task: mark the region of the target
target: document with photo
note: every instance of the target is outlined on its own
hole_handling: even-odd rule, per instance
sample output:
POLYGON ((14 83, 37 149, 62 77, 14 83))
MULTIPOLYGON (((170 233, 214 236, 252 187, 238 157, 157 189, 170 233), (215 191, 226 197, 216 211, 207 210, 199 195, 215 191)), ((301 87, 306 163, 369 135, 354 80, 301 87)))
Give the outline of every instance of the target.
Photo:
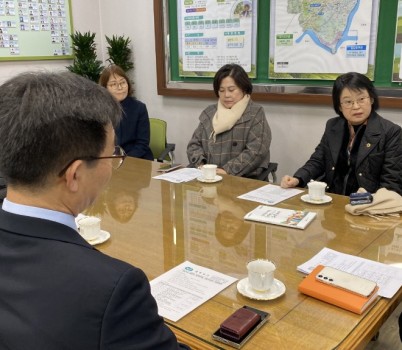
POLYGON ((283 226, 300 229, 305 229, 311 222, 316 216, 316 212, 296 210, 286 209, 270 206, 261 205, 256 208, 244 216, 244 219, 259 222, 283 226))

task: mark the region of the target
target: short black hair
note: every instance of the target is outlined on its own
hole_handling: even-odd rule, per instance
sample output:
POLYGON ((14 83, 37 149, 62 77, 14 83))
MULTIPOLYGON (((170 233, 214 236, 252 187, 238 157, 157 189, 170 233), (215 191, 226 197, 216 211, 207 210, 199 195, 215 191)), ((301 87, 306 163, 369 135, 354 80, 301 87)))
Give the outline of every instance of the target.
POLYGON ((374 86, 370 79, 364 75, 356 72, 350 72, 342 75, 338 76, 334 83, 332 92, 333 106, 334 109, 337 114, 343 117, 343 114, 340 109, 341 102, 340 99, 341 94, 344 89, 347 88, 353 91, 359 91, 366 90, 373 102, 372 104, 372 108, 375 112, 379 107, 379 102, 378 95, 374 86))
POLYGON ((251 81, 244 69, 240 65, 234 64, 226 64, 219 69, 216 73, 214 78, 213 85, 214 91, 216 96, 219 97, 219 91, 221 83, 223 79, 229 76, 233 79, 237 86, 246 94, 251 95, 253 88, 251 81))

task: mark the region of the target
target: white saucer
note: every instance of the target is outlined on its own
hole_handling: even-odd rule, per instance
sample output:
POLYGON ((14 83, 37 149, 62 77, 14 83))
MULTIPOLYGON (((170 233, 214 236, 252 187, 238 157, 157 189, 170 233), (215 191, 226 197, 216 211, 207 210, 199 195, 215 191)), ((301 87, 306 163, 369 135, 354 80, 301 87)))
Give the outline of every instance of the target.
POLYGON ((274 279, 274 282, 272 286, 268 291, 264 292, 259 292, 253 289, 252 288, 248 281, 248 278, 244 278, 238 282, 237 287, 238 292, 243 295, 249 298, 259 300, 271 300, 275 299, 279 297, 285 293, 286 289, 285 285, 280 281, 278 279, 274 279))
POLYGON ((216 175, 214 179, 208 180, 210 179, 206 179, 201 176, 196 179, 199 181, 205 183, 213 183, 218 182, 222 180, 222 176, 218 175, 216 175))
POLYGON ((311 199, 309 195, 307 194, 301 196, 301 200, 308 203, 315 204, 323 204, 328 203, 332 201, 332 197, 328 196, 329 195, 324 195, 324 196, 321 200, 317 200, 311 199))
POLYGON ((102 230, 101 230, 99 235, 93 239, 89 240, 86 241, 93 246, 96 245, 106 242, 111 236, 109 232, 102 230))

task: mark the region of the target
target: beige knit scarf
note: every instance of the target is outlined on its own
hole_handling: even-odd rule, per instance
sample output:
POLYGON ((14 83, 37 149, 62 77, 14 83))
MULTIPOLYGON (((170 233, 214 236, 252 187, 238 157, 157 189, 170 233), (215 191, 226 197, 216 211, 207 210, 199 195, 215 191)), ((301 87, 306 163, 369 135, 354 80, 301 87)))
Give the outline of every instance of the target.
MULTIPOLYGON (((351 214, 356 215, 365 215, 379 219, 379 218, 387 216, 394 216, 399 217, 399 214, 402 213, 402 196, 395 192, 384 188, 380 188, 377 192, 373 194, 373 199, 372 203, 367 204, 355 205, 353 206, 350 204, 345 205, 345 210, 351 214)), ((363 188, 359 188, 358 192, 366 192, 363 188)))
POLYGON ((239 120, 243 114, 248 104, 251 96, 247 94, 230 109, 226 108, 218 99, 218 104, 217 111, 214 116, 212 121, 213 129, 214 129, 210 136, 215 141, 217 135, 231 129, 235 124, 239 120))

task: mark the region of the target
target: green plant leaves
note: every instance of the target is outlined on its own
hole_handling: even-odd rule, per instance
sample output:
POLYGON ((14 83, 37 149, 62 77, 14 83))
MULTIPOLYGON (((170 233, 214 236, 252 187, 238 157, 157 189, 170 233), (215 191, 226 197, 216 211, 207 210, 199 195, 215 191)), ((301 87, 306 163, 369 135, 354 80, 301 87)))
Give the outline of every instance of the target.
POLYGON ((101 73, 104 67, 101 61, 97 59, 95 39, 95 33, 87 32, 83 34, 77 31, 75 33, 70 35, 72 42, 72 47, 75 57, 72 65, 68 66, 67 69, 72 72, 78 74, 87 78, 97 83, 99 79, 101 73))
MULTIPOLYGON (((65 67, 70 71, 85 77, 97 83, 101 73, 104 68, 101 61, 97 59, 95 39, 95 33, 88 32, 82 33, 77 31, 70 35, 72 43, 72 49, 75 57, 72 65, 65 67)), ((126 72, 134 68, 134 64, 132 60, 132 51, 130 47, 131 40, 122 36, 113 35, 112 37, 105 36, 108 45, 107 50, 109 57, 107 61, 112 64, 118 65, 126 72)))
POLYGON ((106 60, 111 63, 119 66, 126 72, 134 68, 134 64, 132 61, 132 51, 130 47, 131 40, 122 36, 113 35, 112 38, 105 36, 108 45, 107 49, 109 57, 110 58, 106 60))

